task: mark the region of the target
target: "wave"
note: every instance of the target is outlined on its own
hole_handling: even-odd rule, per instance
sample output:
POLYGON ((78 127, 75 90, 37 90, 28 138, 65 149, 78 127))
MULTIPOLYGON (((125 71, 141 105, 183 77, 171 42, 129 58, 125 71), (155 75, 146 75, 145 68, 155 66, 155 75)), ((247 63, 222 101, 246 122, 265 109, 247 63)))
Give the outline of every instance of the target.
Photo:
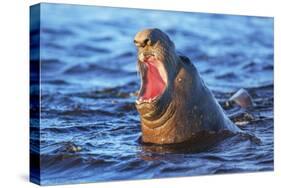
POLYGON ((82 75, 86 73, 90 73, 96 75, 103 75, 108 74, 112 77, 115 75, 126 75, 130 74, 131 75, 133 73, 126 72, 120 69, 119 70, 110 68, 95 64, 91 63, 83 63, 85 64, 80 64, 71 66, 71 67, 66 69, 64 72, 64 74, 78 74, 82 75))
POLYGON ((75 33, 70 29, 65 29, 67 28, 61 29, 62 28, 58 29, 49 27, 43 27, 41 30, 41 31, 43 34, 47 34, 52 35, 58 37, 62 37, 66 36, 71 37, 75 36, 75 33))
POLYGON ((215 78, 220 79, 229 80, 233 80, 237 79, 237 75, 236 74, 232 72, 227 72, 229 73, 225 73, 220 75, 215 76, 215 78))

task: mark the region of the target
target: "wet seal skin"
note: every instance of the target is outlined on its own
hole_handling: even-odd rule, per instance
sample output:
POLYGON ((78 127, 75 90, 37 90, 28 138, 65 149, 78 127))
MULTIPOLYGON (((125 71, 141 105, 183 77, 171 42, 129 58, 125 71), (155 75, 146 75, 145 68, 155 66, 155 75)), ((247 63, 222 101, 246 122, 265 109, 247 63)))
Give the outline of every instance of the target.
POLYGON ((206 86, 195 67, 187 57, 183 56, 177 55, 174 43, 170 39, 165 33, 158 29, 146 29, 137 33, 133 41, 137 47, 138 53, 138 60, 137 64, 141 79, 141 85, 136 102, 136 107, 140 115, 142 134, 142 142, 146 143, 163 144, 173 144, 182 143, 192 139, 196 135, 200 135, 201 132, 208 132, 212 134, 222 131, 230 131, 232 134, 241 131, 225 114, 223 110, 214 97, 211 91, 206 86))

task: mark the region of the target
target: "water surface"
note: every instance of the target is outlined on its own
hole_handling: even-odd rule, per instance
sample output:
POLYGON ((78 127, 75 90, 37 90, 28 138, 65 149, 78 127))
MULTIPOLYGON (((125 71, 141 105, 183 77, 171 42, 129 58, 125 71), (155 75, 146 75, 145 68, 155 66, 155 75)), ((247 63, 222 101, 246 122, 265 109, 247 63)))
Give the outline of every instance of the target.
POLYGON ((152 11, 133 9, 120 9, 101 7, 46 4, 41 4, 41 11, 41 102, 41 125, 40 130, 41 178, 42 184, 54 184, 92 182, 114 180, 140 179, 242 172, 252 172, 273 170, 273 18, 175 12, 152 11), (195 65, 206 83, 233 121, 242 129, 260 139, 260 144, 242 135, 232 136, 203 151, 170 151, 160 147, 149 147, 138 143, 141 135, 139 116, 134 105, 136 98, 135 93, 139 88, 140 82, 136 69, 136 50, 132 42, 135 33, 146 27, 159 28, 167 33, 175 43, 178 52, 189 57, 195 65), (241 87, 246 88, 253 97, 256 107, 249 109, 242 109, 235 107, 228 108, 225 103, 230 96, 241 87))

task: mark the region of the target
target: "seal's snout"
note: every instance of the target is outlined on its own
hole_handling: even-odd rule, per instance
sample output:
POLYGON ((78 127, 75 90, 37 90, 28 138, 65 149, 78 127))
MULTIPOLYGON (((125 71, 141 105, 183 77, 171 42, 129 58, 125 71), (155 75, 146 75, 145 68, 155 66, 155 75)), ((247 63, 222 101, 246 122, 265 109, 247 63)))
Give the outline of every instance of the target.
POLYGON ((147 45, 151 45, 151 40, 148 36, 147 38, 136 38, 134 41, 135 45, 138 47, 145 47, 147 45))
POLYGON ((139 34, 141 35, 137 35, 134 40, 135 45, 138 47, 144 47, 148 45, 151 45, 152 44, 150 36, 143 35, 139 34))
POLYGON ((137 47, 141 47, 143 48, 147 46, 151 46, 155 44, 158 41, 161 34, 161 31, 158 29, 146 29, 137 33, 134 39, 134 42, 137 47))
POLYGON ((135 35, 134 42, 140 52, 147 51, 151 51, 157 49, 155 48, 160 48, 164 49, 168 51, 175 48, 174 44, 166 34, 159 29, 155 28, 151 29, 145 29, 139 32, 135 35))

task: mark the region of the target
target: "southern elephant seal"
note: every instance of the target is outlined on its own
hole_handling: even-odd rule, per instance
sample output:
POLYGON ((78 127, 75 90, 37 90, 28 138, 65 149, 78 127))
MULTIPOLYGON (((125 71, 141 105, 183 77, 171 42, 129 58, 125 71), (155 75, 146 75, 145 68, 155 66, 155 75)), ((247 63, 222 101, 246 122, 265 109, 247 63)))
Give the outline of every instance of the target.
POLYGON ((142 140, 144 143, 169 144, 181 143, 189 140, 193 136, 202 132, 208 132, 229 131, 234 133, 241 131, 225 114, 223 110, 214 97, 211 91, 207 88, 195 67, 187 57, 177 55, 174 43, 170 39, 165 33, 158 29, 146 29, 137 33, 133 41, 137 47, 138 53, 138 67, 141 77, 141 86, 136 103, 136 107, 141 117, 142 140))

